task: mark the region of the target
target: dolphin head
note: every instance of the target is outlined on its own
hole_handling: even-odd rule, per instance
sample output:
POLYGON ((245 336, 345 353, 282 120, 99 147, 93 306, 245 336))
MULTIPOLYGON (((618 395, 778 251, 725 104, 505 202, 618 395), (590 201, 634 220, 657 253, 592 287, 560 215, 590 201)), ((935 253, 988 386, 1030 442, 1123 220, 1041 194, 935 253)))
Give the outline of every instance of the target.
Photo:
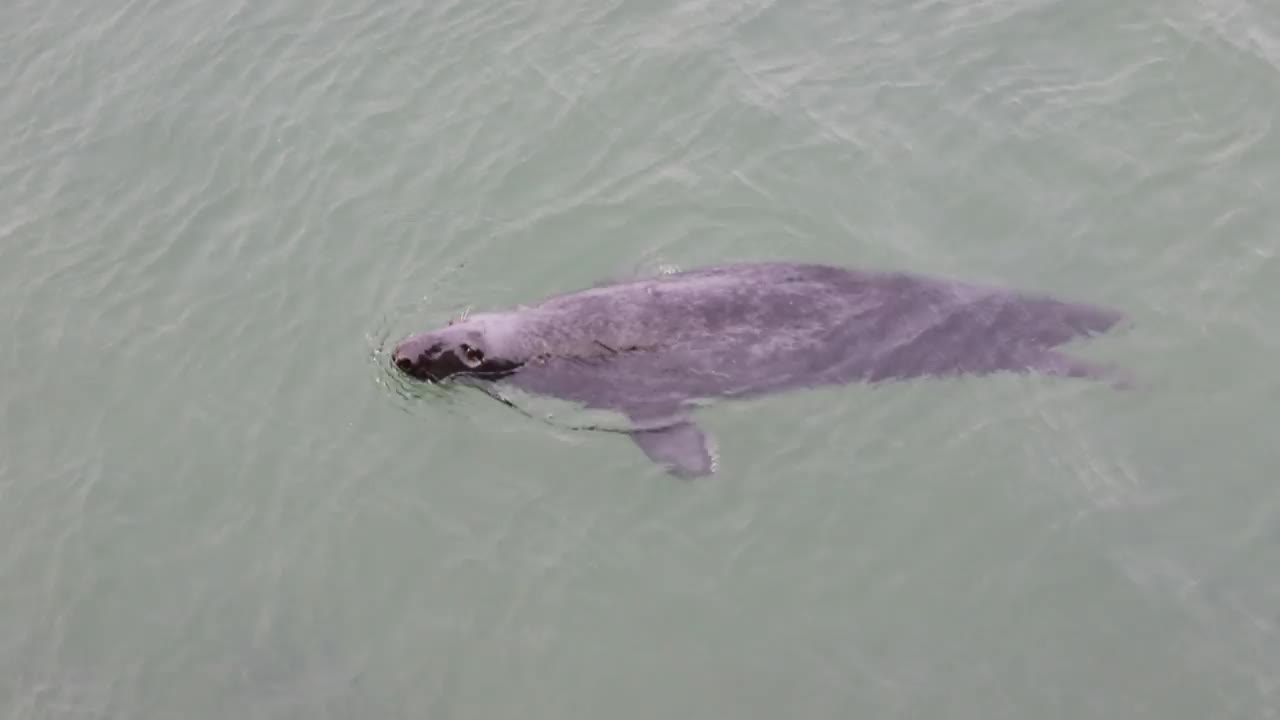
POLYGON ((483 316, 451 323, 444 328, 410 336, 398 343, 392 353, 391 362, 403 373, 418 380, 437 383, 455 375, 466 375, 487 378, 501 377, 517 369, 524 361, 510 356, 499 332, 495 333, 483 316))

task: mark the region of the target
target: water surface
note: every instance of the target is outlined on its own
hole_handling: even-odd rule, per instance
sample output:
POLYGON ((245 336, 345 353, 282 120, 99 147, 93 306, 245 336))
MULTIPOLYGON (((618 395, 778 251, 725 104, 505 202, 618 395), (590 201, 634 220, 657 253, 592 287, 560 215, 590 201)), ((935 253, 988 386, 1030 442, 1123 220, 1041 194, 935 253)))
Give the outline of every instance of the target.
POLYGON ((1280 491, 1277 487, 1280 208, 1280 10, 1258 0, 914 2, 301 2, 15 2, 0 10, 0 716, 18 718, 836 718, 1280 718, 1280 491), (461 311, 507 304, 657 268, 769 257, 899 269, 1016 286, 1123 309, 1131 325, 1078 351, 1128 368, 1146 382, 1139 390, 1035 377, 1001 377, 820 390, 713 408, 699 417, 721 446, 721 473, 704 483, 674 482, 618 435, 569 432, 470 394, 405 393, 379 367, 385 342, 461 311))

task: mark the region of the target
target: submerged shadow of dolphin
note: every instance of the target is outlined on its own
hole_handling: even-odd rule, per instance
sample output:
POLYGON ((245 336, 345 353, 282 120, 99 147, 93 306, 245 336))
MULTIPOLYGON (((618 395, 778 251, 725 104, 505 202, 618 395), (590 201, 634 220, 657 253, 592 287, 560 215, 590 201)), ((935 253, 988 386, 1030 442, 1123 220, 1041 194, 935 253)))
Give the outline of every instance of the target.
POLYGON ((1115 311, 1006 289, 993 288, 898 272, 863 271, 813 264, 762 262, 716 266, 604 285, 550 297, 534 305, 481 314, 402 340, 391 353, 393 366, 412 378, 436 383, 457 376, 510 385, 592 408, 622 412, 636 424, 626 433, 652 459, 680 478, 714 473, 715 458, 702 431, 688 416, 691 401, 716 397, 745 397, 795 388, 858 382, 876 383, 929 376, 982 375, 998 372, 1036 372, 1063 377, 1123 380, 1115 371, 1074 358, 1054 348, 1074 339, 1107 332, 1123 317, 1115 311))

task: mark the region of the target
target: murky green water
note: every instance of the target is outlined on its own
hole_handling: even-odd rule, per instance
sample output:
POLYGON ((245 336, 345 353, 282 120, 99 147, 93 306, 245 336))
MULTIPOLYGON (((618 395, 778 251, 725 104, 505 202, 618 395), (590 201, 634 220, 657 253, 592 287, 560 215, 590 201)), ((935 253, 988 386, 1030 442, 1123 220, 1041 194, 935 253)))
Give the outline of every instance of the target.
POLYGON ((1259 0, 915 2, 300 2, 16 2, 0 11, 0 718, 1125 718, 1280 718, 1280 329, 1280 134, 1280 9, 1259 0), (1124 309, 1132 326, 1079 352, 1127 367, 1145 382, 1135 391, 1035 377, 970 379, 800 393, 708 409, 698 419, 720 441, 721 473, 697 484, 667 478, 619 435, 568 432, 474 395, 404 397, 380 368, 385 343, 465 309, 509 304, 655 268, 763 257, 904 269, 1027 288, 1124 309))

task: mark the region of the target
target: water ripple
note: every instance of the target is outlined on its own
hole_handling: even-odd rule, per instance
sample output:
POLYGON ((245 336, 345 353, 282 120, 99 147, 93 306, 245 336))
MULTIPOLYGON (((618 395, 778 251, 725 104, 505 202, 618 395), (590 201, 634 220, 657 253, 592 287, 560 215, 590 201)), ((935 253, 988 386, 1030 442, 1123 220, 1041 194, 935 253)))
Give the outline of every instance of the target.
POLYGON ((1274 552, 1278 495, 1266 481, 1277 344, 1271 276, 1280 235, 1275 206, 1280 25, 1261 0, 1188 0, 1142 5, 1054 0, 533 2, 16 1, 0 14, 0 470, 0 658, 1 714, 203 715, 230 705, 251 715, 510 714, 573 716, 577 699, 647 715, 784 713, 884 714, 1032 715, 1080 692, 1115 714, 1265 715, 1276 699, 1274 552), (1125 394, 1030 378, 804 394, 707 414, 708 428, 745 458, 736 476, 699 484, 630 483, 635 449, 615 436, 562 456, 545 440, 596 418, 513 395, 523 417, 482 394, 407 382, 388 362, 392 343, 466 309, 495 307, 659 265, 783 256, 934 270, 1096 297, 1132 312, 1135 331, 1087 350, 1127 355, 1156 389, 1125 394), (631 680, 656 670, 669 691, 656 697, 631 680), (1035 640, 1050 635, 1072 640, 1046 653, 1035 640), (755 688, 717 697, 708 686, 755 688), (1089 624, 1098 607, 1116 622, 1089 624))

